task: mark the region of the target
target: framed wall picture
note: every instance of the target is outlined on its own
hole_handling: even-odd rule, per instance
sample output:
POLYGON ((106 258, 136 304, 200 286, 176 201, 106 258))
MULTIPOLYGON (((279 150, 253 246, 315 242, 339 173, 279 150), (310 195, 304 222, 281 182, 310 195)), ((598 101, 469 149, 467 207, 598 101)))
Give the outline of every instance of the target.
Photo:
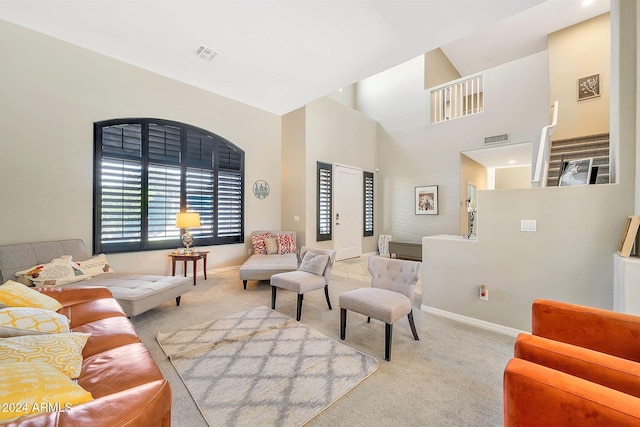
POLYGON ((636 257, 638 254, 638 233, 640 226, 640 216, 633 215, 627 217, 625 224, 618 246, 617 253, 623 257, 629 257, 635 245, 636 257))
POLYGON ((573 160, 566 162, 566 167, 563 168, 560 173, 559 186, 571 186, 589 184, 591 175, 593 158, 586 158, 584 159, 573 160))
POLYGON ((438 215, 438 188, 437 184, 432 186, 427 186, 415 187, 415 215, 438 215))
POLYGON ((577 82, 578 98, 577 96, 578 101, 592 98, 600 96, 600 78, 599 74, 595 74, 590 76, 579 78, 577 82))

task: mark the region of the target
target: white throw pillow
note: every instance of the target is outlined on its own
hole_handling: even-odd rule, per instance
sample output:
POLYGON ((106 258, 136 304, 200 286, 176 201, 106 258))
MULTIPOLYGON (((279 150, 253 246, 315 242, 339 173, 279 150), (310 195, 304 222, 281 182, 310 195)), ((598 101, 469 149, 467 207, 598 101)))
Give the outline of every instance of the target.
POLYGON ((108 273, 114 273, 114 271, 111 267, 107 259, 105 254, 99 254, 93 258, 83 261, 75 261, 76 266, 82 271, 82 273, 89 277, 93 277, 101 274, 108 273))
POLYGON ((327 255, 316 254, 311 252, 307 252, 304 257, 298 270, 311 273, 317 275, 323 275, 325 269, 329 260, 329 256, 327 255))
POLYGON ((72 261, 70 255, 65 255, 52 261, 47 264, 41 264, 16 273, 18 277, 24 275, 37 286, 58 286, 76 282, 88 278, 72 261))

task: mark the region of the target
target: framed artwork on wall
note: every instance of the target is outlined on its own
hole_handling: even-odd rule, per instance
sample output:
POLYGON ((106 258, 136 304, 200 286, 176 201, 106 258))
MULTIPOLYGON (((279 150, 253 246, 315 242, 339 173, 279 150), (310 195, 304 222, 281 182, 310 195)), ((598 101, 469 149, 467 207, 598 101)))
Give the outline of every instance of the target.
POLYGON ((438 215, 438 188, 437 184, 432 186, 427 186, 415 187, 415 215, 438 215))
POLYGON ((577 82, 578 95, 577 99, 579 101, 596 97, 600 96, 600 78, 599 74, 595 74, 590 76, 579 78, 577 82))
POLYGON ((559 186, 569 186, 589 184, 591 175, 593 158, 586 158, 584 159, 572 160, 567 162, 565 167, 561 171, 559 181, 559 186))

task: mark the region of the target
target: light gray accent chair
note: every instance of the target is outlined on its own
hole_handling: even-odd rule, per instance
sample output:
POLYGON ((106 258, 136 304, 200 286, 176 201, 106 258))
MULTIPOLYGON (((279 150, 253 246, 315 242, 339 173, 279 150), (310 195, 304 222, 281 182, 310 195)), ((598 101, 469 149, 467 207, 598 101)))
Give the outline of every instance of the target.
POLYGON ((310 248, 303 246, 300 250, 300 257, 303 262, 307 252, 318 255, 327 255, 328 259, 327 263, 323 271, 318 274, 299 270, 271 275, 270 283, 272 288, 271 308, 275 310, 276 298, 278 288, 292 291, 297 293, 297 309, 296 320, 300 321, 301 317, 303 300, 304 293, 315 290, 324 288, 325 295, 329 310, 332 310, 328 288, 332 268, 335 262, 336 250, 329 250, 310 248))
POLYGON ((419 340, 414 321, 412 309, 415 292, 421 269, 421 262, 393 259, 377 256, 369 256, 368 261, 368 270, 371 275, 371 287, 357 289, 343 293, 339 296, 340 316, 340 337, 343 341, 346 336, 346 329, 347 309, 368 316, 368 323, 372 317, 385 323, 385 360, 390 361, 392 340, 393 324, 402 317, 407 316, 415 340, 419 340))

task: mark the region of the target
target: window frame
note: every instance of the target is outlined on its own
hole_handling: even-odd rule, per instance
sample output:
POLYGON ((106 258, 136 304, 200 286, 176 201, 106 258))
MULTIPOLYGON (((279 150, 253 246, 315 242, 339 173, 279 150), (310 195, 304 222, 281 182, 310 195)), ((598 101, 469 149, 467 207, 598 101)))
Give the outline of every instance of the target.
MULTIPOLYGON (((175 219, 172 212, 152 218, 149 213, 150 200, 149 178, 151 170, 178 166, 180 170, 179 211, 198 211, 190 200, 198 197, 197 192, 209 194, 208 206, 213 206, 211 210, 202 211, 206 218, 201 218, 202 228, 193 230, 194 245, 207 246, 244 243, 245 183, 245 152, 229 141, 209 131, 184 123, 164 119, 150 118, 122 118, 94 122, 93 240, 94 253, 118 253, 177 248, 182 246, 182 230, 175 229, 175 219), (108 159, 117 162, 127 162, 139 168, 140 186, 133 189, 140 195, 139 219, 134 219, 134 226, 139 228, 139 237, 132 237, 131 241, 111 242, 103 240, 103 188, 104 162, 108 159), (140 126, 140 152, 132 155, 103 151, 103 129, 119 126, 140 126), (150 128, 156 129, 154 125, 179 129, 179 154, 167 141, 165 146, 175 150, 170 154, 174 157, 161 160, 162 154, 150 154, 150 128), (187 191, 188 177, 202 170, 213 176, 213 189, 206 188, 206 180, 203 188, 191 187, 187 191), (168 232, 168 238, 153 239, 149 232, 149 222, 159 218, 164 222, 164 230, 168 232), (234 220, 228 228, 221 227, 223 214, 229 214, 234 220), (207 150, 203 149, 203 143, 196 137, 206 137, 207 150), (231 186, 220 176, 233 177, 231 186), (225 203, 226 211, 220 211, 220 203, 225 203), (223 180, 227 187, 222 192, 223 180), (193 147, 201 149, 194 154, 193 147), (221 235, 223 230, 231 232, 221 235), (221 192, 225 194, 222 202, 221 192), (204 235, 198 236, 199 231, 204 235)), ((175 202, 164 205, 173 211, 177 208, 175 202)), ((124 213, 118 219, 121 228, 125 222, 124 213)), ((121 153, 125 151, 125 139, 123 135, 121 153)))
POLYGON ((316 241, 328 241, 332 240, 332 235, 333 229, 332 222, 333 208, 332 204, 333 200, 333 164, 317 161, 317 186, 316 209, 316 241), (321 209, 323 205, 327 206, 326 210, 321 209))

